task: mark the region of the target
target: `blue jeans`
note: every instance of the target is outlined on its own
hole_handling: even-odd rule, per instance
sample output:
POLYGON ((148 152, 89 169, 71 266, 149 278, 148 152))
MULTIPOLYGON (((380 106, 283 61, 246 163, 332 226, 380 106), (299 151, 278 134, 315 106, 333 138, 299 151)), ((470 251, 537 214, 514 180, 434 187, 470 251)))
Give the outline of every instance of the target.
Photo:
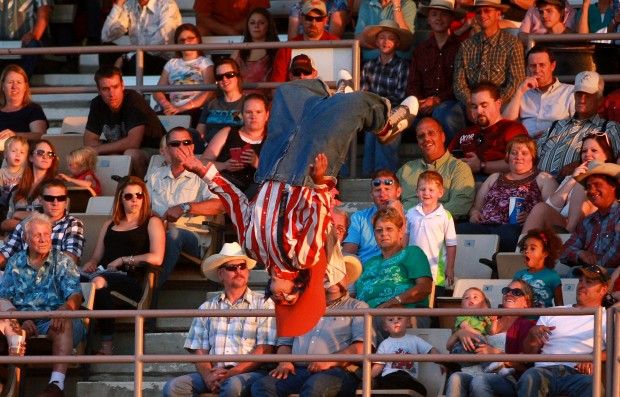
POLYGON ((345 160, 351 141, 357 132, 366 130, 379 131, 386 123, 390 108, 389 101, 372 93, 359 91, 351 93, 330 95, 324 83, 319 80, 296 80, 277 87, 273 99, 267 137, 261 151, 259 167, 255 176, 255 181, 260 184, 267 180, 275 180, 295 186, 312 186, 308 170, 317 154, 322 152, 326 154, 329 164, 326 175, 335 176, 345 160))
POLYGON ((270 376, 266 376, 252 385, 252 397, 286 397, 290 394, 298 393, 302 397, 339 397, 354 396, 359 380, 355 375, 339 367, 332 368, 321 372, 315 373, 308 371, 306 367, 295 366, 295 374, 290 373, 286 379, 277 379, 270 376))
POLYGON ((518 397, 524 397, 535 396, 540 397, 556 395, 562 395, 572 397, 581 397, 592 396, 592 376, 581 374, 575 369, 564 365, 555 365, 543 367, 534 367, 527 370, 520 378, 517 384, 518 397))
POLYGON ((388 169, 395 172, 399 167, 399 153, 398 153, 401 140, 401 135, 388 144, 381 144, 374 133, 370 132, 366 132, 365 135, 362 171, 363 176, 369 176, 374 172, 381 169, 388 169))
POLYGON ((469 390, 471 396, 482 397, 493 397, 497 396, 508 397, 516 397, 516 384, 513 376, 504 377, 498 374, 490 373, 485 373, 472 378, 469 390))
POLYGON ((446 138, 446 147, 456 134, 466 126, 466 120, 465 113, 462 105, 457 100, 447 100, 435 107, 432 112, 432 117, 440 123, 444 130, 446 138))
MULTIPOLYGON (((211 391, 204 382, 202 376, 197 372, 181 376, 170 380, 164 385, 163 394, 164 397, 180 397, 184 396, 193 397, 211 391)), ((230 378, 223 382, 220 388, 219 397, 233 397, 250 396, 250 388, 254 382, 266 376, 266 371, 254 371, 237 375, 230 378)))
POLYGON ((449 377, 446 388, 445 395, 447 397, 468 397, 471 384, 473 377, 472 375, 462 372, 455 372, 449 377))
POLYGON ((158 278, 158 287, 161 287, 169 277, 173 270, 182 252, 185 252, 196 257, 200 257, 200 249, 199 242, 196 236, 193 232, 181 228, 173 227, 169 227, 166 233, 165 250, 165 255, 162 266, 162 270, 158 278))

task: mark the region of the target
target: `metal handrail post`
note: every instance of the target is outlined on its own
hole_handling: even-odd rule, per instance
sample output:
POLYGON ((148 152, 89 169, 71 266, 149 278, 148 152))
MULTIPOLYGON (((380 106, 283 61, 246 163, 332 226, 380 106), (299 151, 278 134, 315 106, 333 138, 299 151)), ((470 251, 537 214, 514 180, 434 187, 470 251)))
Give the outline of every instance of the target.
MULTIPOLYGON (((352 46, 352 65, 353 89, 356 91, 360 89, 360 66, 361 52, 360 47, 359 40, 355 40, 352 46)), ((352 140, 349 153, 350 153, 350 177, 355 178, 356 176, 356 168, 357 146, 357 134, 355 134, 352 140)))
POLYGON ((144 350, 144 317, 139 314, 135 316, 135 330, 134 341, 135 345, 134 350, 135 359, 134 368, 134 397, 142 397, 143 375, 143 370, 144 364, 143 360, 144 350))
POLYGON ((136 59, 136 68, 135 73, 136 81, 136 85, 142 86, 143 84, 144 70, 144 52, 145 51, 140 48, 139 47, 135 55, 136 59))
POLYGON ((363 351, 364 357, 363 362, 362 385, 362 393, 363 397, 370 397, 371 389, 371 371, 372 363, 368 356, 373 352, 371 351, 372 345, 372 333, 373 325, 372 316, 367 312, 364 316, 364 332, 363 351))
MULTIPOLYGON (((620 367, 619 358, 614 355, 612 356, 608 354, 607 365, 612 367, 611 379, 607 377, 608 385, 611 380, 611 387, 606 388, 611 391, 607 395, 611 397, 620 395, 620 381, 617 376, 620 376, 620 367)), ((620 312, 617 307, 610 308, 613 312, 613 343, 614 354, 620 351, 620 326, 618 326, 620 319, 620 312)))
POLYGON ((602 378, 602 329, 603 307, 598 306, 594 314, 594 330, 593 353, 593 372, 592 376, 593 386, 592 392, 593 396, 601 396, 602 378))

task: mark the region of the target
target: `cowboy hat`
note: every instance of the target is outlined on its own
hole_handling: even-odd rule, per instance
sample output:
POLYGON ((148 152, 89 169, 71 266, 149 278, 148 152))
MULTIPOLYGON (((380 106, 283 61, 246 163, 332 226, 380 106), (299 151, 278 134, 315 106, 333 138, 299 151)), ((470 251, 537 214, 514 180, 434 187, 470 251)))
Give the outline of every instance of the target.
POLYGON ((366 27, 361 33, 360 38, 361 46, 369 48, 377 48, 376 42, 376 36, 383 31, 391 31, 399 37, 399 45, 398 50, 405 51, 409 49, 413 40, 413 34, 408 30, 400 28, 393 20, 383 20, 377 25, 371 25, 366 27))
POLYGON ((475 0, 475 1, 473 5, 468 8, 489 7, 495 8, 499 10, 503 13, 507 12, 510 8, 510 6, 505 4, 501 4, 501 0, 475 0))
POLYGON ((248 269, 252 269, 256 265, 256 261, 248 257, 242 247, 236 242, 231 243, 227 243, 223 245, 219 253, 210 256, 203 260, 201 267, 203 275, 210 280, 217 282, 220 282, 217 273, 219 267, 230 261, 243 259, 246 263, 248 269))
POLYGON ((594 175, 605 175, 609 176, 613 178, 620 184, 620 165, 613 163, 600 163, 596 161, 591 161, 588 165, 588 170, 586 173, 576 176, 575 180, 585 186, 586 181, 589 176, 594 175))
POLYGON ((431 0, 428 6, 422 5, 419 10, 419 13, 427 17, 430 9, 436 9, 445 11, 449 12, 456 18, 461 18, 465 15, 465 11, 461 8, 455 9, 455 5, 454 0, 431 0))

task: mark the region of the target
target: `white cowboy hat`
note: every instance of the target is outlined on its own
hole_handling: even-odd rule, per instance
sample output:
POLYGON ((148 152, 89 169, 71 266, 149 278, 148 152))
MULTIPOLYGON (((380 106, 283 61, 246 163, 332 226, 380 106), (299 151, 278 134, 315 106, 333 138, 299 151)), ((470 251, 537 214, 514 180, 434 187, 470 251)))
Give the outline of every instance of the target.
POLYGON ((390 31, 398 36, 400 41, 398 49, 402 51, 405 51, 409 49, 413 41, 413 34, 408 30, 400 28, 393 20, 383 20, 377 25, 371 25, 366 27, 361 33, 360 38, 361 46, 369 48, 377 48, 376 43, 376 36, 382 31, 390 31))
POLYGON ((462 8, 455 9, 455 4, 454 0, 431 0, 428 6, 422 5, 418 12, 423 15, 427 17, 430 9, 436 9, 446 11, 451 13, 454 17, 459 19, 463 17, 466 12, 462 8))
POLYGON ((242 247, 236 242, 224 244, 220 252, 217 254, 212 255, 203 260, 201 267, 202 272, 205 277, 213 281, 218 282, 220 281, 217 274, 219 267, 230 261, 242 259, 246 262, 248 269, 252 269, 256 265, 256 261, 248 257, 242 247))
POLYGON ((600 174, 609 176, 613 178, 620 184, 620 165, 613 163, 600 163, 596 161, 591 161, 588 165, 588 171, 585 173, 575 177, 575 180, 585 186, 585 183, 588 177, 592 175, 600 174))
POLYGON ((510 6, 505 4, 501 4, 501 0, 475 0, 473 6, 469 7, 468 8, 489 7, 495 8, 500 10, 503 13, 507 12, 510 8, 510 6))

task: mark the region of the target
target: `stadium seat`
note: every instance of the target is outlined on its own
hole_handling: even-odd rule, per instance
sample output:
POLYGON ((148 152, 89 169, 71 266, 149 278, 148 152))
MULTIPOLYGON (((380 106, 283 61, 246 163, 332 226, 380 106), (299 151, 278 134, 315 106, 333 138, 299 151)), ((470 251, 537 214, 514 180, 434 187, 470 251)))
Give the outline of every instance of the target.
POLYGON ((521 253, 503 252, 498 252, 495 258, 497 265, 498 274, 498 278, 503 279, 511 279, 517 271, 523 269, 525 266, 522 254, 521 253))
POLYGON ((152 155, 149 162, 148 168, 146 173, 145 180, 147 180, 150 174, 151 174, 158 168, 162 166, 163 166, 165 161, 164 156, 160 155, 152 155))
POLYGON ((463 234, 457 236, 457 251, 455 263, 455 278, 473 278, 490 279, 492 271, 488 266, 479 263, 479 258, 485 258, 490 259, 497 251, 499 244, 499 236, 486 234, 463 234))
POLYGON ((60 132, 62 134, 84 134, 87 122, 87 116, 68 116, 63 119, 62 126, 60 132))
POLYGON ((579 279, 575 278, 562 278, 562 287, 563 301, 564 305, 569 305, 576 304, 576 290, 579 279))
POLYGON ((105 155, 103 156, 98 156, 97 161, 96 174, 101 184, 102 191, 102 195, 109 196, 114 196, 116 192, 117 182, 111 179, 112 175, 117 175, 123 177, 130 174, 131 161, 131 157, 126 155, 105 155))
POLYGON ((76 134, 54 135, 44 134, 41 138, 49 141, 54 146, 55 152, 58 157, 59 163, 59 172, 64 173, 69 173, 66 159, 69 153, 72 151, 83 147, 83 134, 76 134))
POLYGON ((111 215, 112 213, 114 198, 114 196, 96 196, 89 199, 87 207, 85 212, 91 214, 96 214, 111 215))
POLYGON ((189 128, 191 121, 191 116, 187 115, 159 115, 158 117, 164 128, 166 132, 175 127, 180 127, 189 128))
POLYGON ((89 260, 92 256, 99 236, 99 232, 103 229, 103 225, 108 221, 111 220, 111 216, 107 214, 74 213, 72 215, 81 220, 84 225, 84 233, 85 241, 81 257, 82 264, 89 260))

